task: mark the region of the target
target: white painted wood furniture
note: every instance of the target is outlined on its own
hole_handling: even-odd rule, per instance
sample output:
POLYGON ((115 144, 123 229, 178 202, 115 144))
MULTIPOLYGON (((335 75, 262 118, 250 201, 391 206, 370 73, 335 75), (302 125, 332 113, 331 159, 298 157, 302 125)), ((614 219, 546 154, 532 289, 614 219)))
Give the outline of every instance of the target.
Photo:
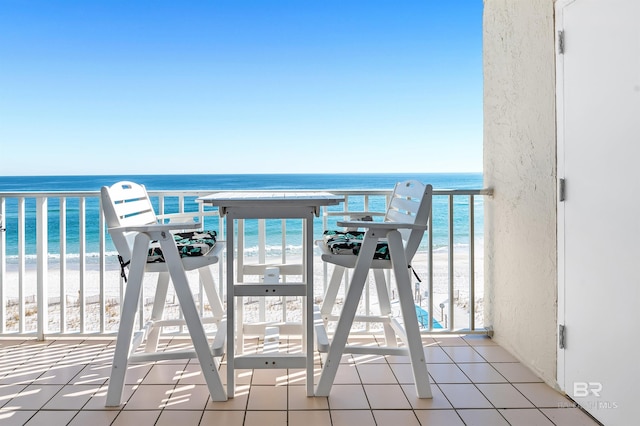
POLYGON ((334 265, 334 271, 319 313, 324 321, 336 318, 331 314, 346 267, 353 269, 351 280, 331 343, 323 327, 316 327, 319 349, 329 349, 315 394, 328 397, 343 353, 369 353, 385 355, 406 355, 410 357, 417 394, 420 398, 432 398, 424 351, 415 308, 409 266, 426 230, 431 212, 432 186, 415 181, 405 181, 396 184, 383 221, 340 221, 337 225, 350 229, 366 229, 359 254, 333 254, 322 241, 318 245, 323 249, 322 260, 334 265), (352 346, 346 344, 354 320, 382 322, 385 326, 386 347, 352 346), (374 272, 380 307, 381 315, 374 317, 356 317, 357 308, 370 270, 374 272), (382 272, 390 268, 394 273, 403 320, 402 324, 391 316, 391 305, 388 288, 382 272), (378 242, 387 242, 390 259, 373 259, 378 242), (403 341, 405 347, 398 347, 396 335, 403 341))
MULTIPOLYGON (((235 369, 245 369, 268 368, 272 369, 291 368, 306 369, 307 396, 313 396, 314 353, 313 324, 313 218, 319 215, 321 206, 337 205, 343 198, 329 193, 309 192, 237 192, 217 193, 198 198, 201 202, 218 207, 220 216, 226 216, 227 272, 227 392, 230 399, 235 394, 235 369), (260 283, 236 283, 234 269, 234 223, 242 219, 303 219, 303 271, 302 282, 292 282, 272 284, 260 283), (302 354, 277 353, 272 347, 259 354, 236 356, 241 342, 237 341, 245 324, 235 322, 234 299, 243 296, 300 296, 304 297, 301 333, 302 337, 302 354)), ((239 259, 244 254, 240 252, 235 255, 239 259)))
POLYGON ((185 222, 185 214, 173 215, 179 222, 171 221, 171 215, 167 215, 168 223, 159 222, 144 186, 132 182, 124 181, 101 189, 101 202, 109 233, 119 254, 125 263, 130 261, 129 276, 122 305, 120 321, 107 395, 106 406, 120 406, 127 365, 135 361, 152 361, 164 359, 198 358, 211 396, 214 401, 223 401, 227 399, 218 371, 218 363, 214 356, 223 356, 226 330, 222 305, 216 290, 209 266, 217 262, 224 243, 216 243, 209 253, 202 256, 181 257, 172 232, 199 229, 202 224, 185 222), (186 270, 198 270, 216 321, 220 322, 211 349, 186 276, 186 270), (135 320, 145 272, 159 272, 151 319, 142 330, 134 331, 135 320), (156 352, 159 333, 162 327, 186 323, 195 350, 184 350, 156 352), (173 284, 185 320, 162 320, 169 280, 173 284), (158 240, 165 262, 148 263, 150 242, 158 240), (136 348, 146 339, 147 343, 144 352, 136 352, 136 348))

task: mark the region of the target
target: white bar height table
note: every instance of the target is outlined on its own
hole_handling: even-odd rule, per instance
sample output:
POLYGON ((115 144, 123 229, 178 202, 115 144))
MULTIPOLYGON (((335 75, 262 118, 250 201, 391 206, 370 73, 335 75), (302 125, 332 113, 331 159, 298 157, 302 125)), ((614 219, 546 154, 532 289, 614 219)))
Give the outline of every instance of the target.
POLYGON ((257 191, 253 192, 226 192, 216 193, 198 198, 199 202, 218 207, 220 216, 226 216, 227 270, 227 392, 229 399, 235 396, 235 369, 280 368, 295 368, 306 369, 307 396, 314 396, 314 372, 313 275, 313 217, 319 215, 321 206, 336 205, 343 201, 343 197, 324 192, 257 191), (303 282, 270 284, 258 283, 236 283, 234 272, 234 224, 237 219, 303 219, 303 257, 304 269, 303 282), (302 326, 302 355, 292 354, 270 353, 236 356, 234 301, 235 296, 302 296, 307 299, 303 305, 302 326))

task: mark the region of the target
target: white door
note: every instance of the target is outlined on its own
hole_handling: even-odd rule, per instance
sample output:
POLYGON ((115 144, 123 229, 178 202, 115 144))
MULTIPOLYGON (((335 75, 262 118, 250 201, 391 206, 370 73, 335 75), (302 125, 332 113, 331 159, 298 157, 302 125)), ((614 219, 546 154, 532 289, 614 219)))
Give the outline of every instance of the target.
POLYGON ((640 165, 640 0, 576 0, 559 2, 556 7, 556 29, 563 32, 563 53, 557 53, 558 133, 558 176, 565 179, 565 202, 559 202, 558 221, 559 265, 559 324, 565 325, 565 348, 558 351, 558 381, 569 396, 607 426, 638 424, 640 417, 640 332, 640 165))

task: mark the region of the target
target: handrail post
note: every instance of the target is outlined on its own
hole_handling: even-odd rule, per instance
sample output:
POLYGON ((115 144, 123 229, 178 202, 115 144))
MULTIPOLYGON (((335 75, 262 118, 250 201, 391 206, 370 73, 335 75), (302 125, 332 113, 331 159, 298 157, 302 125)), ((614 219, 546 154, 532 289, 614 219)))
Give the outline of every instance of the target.
POLYGON ((469 198, 469 328, 471 331, 475 331, 475 229, 474 225, 475 219, 475 214, 474 195, 470 195, 469 198))
POLYGON ((454 293, 455 289, 454 284, 454 279, 455 275, 454 268, 454 255, 455 257, 454 248, 454 195, 448 195, 449 205, 449 262, 448 267, 449 286, 448 290, 449 294, 448 319, 448 330, 454 330, 455 326, 454 321, 454 304, 455 306, 454 293))
POLYGON ((48 223, 47 216, 47 197, 38 197, 36 200, 36 227, 37 249, 37 339, 41 341, 45 339, 48 323, 48 267, 47 263, 48 259, 48 243, 47 239, 48 231, 47 227, 48 223))

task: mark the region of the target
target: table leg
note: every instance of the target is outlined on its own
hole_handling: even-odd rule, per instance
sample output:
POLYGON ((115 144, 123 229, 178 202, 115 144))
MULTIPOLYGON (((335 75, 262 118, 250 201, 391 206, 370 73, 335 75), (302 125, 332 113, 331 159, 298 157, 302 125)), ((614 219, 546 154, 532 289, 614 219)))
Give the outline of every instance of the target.
POLYGON ((227 394, 229 398, 234 398, 235 394, 235 380, 234 361, 236 341, 235 327, 234 308, 234 245, 233 241, 234 237, 234 216, 229 212, 226 217, 227 260, 227 314, 227 349, 226 353, 227 367, 227 394))

